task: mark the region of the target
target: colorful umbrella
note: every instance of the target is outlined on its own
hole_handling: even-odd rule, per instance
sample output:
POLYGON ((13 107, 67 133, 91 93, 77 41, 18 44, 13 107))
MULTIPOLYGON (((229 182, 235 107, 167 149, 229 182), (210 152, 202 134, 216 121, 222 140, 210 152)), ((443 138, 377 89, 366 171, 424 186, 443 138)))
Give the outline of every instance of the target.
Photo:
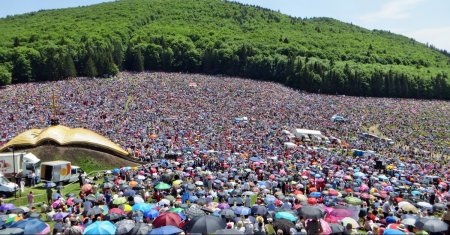
POLYGON ((353 197, 349 196, 351 197, 347 197, 343 200, 349 204, 356 205, 362 205, 362 200, 358 198, 354 197, 353 197))
POLYGON ((151 235, 168 235, 177 234, 182 232, 184 231, 179 228, 178 227, 169 225, 170 226, 164 226, 157 228, 151 230, 148 234, 151 235))
POLYGON ((114 200, 113 199, 113 204, 116 205, 125 204, 127 202, 127 198, 123 197, 120 197, 118 198, 114 200))
POLYGON ((153 209, 149 211, 145 213, 144 212, 144 217, 152 219, 154 219, 158 217, 160 213, 159 211, 153 209))
POLYGON ((293 214, 288 212, 284 212, 284 211, 282 212, 278 212, 275 214, 275 218, 278 219, 284 219, 294 222, 298 220, 297 216, 296 216, 293 214))
POLYGON ((42 221, 38 219, 25 219, 14 223, 9 227, 12 228, 19 228, 24 229, 24 234, 38 234, 42 232, 47 229, 48 225, 42 221))
POLYGON ((97 221, 87 226, 89 227, 86 227, 83 233, 85 235, 97 235, 101 234, 108 235, 114 235, 116 232, 116 226, 112 223, 109 221, 97 221))
POLYGON ((148 204, 143 203, 139 203, 134 205, 133 204, 132 210, 135 211, 139 210, 143 212, 144 214, 152 209, 152 207, 148 204))
POLYGON ((158 183, 155 187, 155 189, 160 190, 166 190, 171 188, 171 187, 170 185, 163 182, 158 183))
POLYGON ((160 214, 152 223, 155 228, 161 227, 163 226, 172 225, 178 227, 179 227, 182 221, 181 220, 180 216, 176 213, 169 212, 165 212, 161 214, 160 214))

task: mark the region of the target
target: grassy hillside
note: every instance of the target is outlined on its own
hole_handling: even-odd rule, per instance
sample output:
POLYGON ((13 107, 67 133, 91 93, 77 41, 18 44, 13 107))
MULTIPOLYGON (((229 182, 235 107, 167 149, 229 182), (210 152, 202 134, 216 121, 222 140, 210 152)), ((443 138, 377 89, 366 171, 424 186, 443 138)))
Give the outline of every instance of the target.
POLYGON ((196 72, 236 75, 264 80, 271 80, 309 91, 356 95, 433 98, 450 99, 450 56, 446 51, 440 51, 409 38, 383 31, 369 30, 328 18, 316 18, 308 19, 294 18, 266 9, 218 0, 123 0, 86 7, 44 11, 0 19, 0 84, 41 80, 55 80, 72 76, 103 76, 115 74, 119 70, 154 70, 196 72))
POLYGON ((73 147, 66 147, 52 146, 49 145, 45 146, 41 146, 33 148, 28 150, 37 156, 42 162, 60 160, 70 161, 74 165, 80 166, 84 171, 89 172, 97 171, 102 170, 110 170, 114 168, 128 166, 138 166, 139 164, 120 158, 116 156, 101 152, 93 150, 73 147))

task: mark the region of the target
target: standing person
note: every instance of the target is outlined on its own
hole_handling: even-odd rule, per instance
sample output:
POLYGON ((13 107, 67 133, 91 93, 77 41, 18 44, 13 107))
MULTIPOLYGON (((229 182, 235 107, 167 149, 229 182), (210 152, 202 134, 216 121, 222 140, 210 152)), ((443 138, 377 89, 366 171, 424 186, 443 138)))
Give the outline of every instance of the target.
POLYGON ((25 182, 24 178, 20 178, 20 189, 23 194, 25 187, 25 182))
POLYGON ((51 188, 49 187, 48 186, 46 190, 47 197, 47 201, 51 206, 52 202, 52 196, 53 192, 51 188))
POLYGON ((31 180, 30 181, 31 187, 34 187, 36 183, 36 178, 37 178, 35 173, 33 170, 31 173, 31 180))
POLYGON ((34 196, 32 191, 31 190, 27 197, 29 206, 30 208, 33 207, 34 203, 34 196))
POLYGON ((319 234, 323 232, 323 229, 320 222, 317 218, 315 218, 310 220, 309 220, 306 225, 307 234, 319 234))
POLYGON ((84 184, 84 179, 82 178, 84 178, 81 172, 80 171, 78 178, 80 186, 80 189, 84 184))

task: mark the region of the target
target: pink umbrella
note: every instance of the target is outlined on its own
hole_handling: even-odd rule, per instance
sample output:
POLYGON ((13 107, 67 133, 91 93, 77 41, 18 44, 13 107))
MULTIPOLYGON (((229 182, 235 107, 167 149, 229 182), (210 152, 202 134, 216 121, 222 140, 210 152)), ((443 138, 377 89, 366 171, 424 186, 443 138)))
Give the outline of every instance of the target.
POLYGON ((362 184, 364 185, 362 185, 359 187, 360 191, 365 192, 363 191, 368 191, 369 189, 368 185, 362 184))
POLYGON ((346 217, 350 217, 354 214, 350 211, 345 209, 335 209, 330 212, 330 216, 334 216, 339 218, 342 219, 346 217))
POLYGON ((324 221, 326 220, 320 219, 320 221, 323 231, 321 234, 326 235, 328 235, 332 233, 332 230, 328 223, 329 222, 324 221))
POLYGON ((72 198, 69 198, 66 202, 67 205, 72 206, 74 204, 73 199, 75 198, 70 197, 72 198))
POLYGON ((60 200, 58 200, 60 199, 56 200, 52 203, 52 207, 55 208, 60 204, 60 200))

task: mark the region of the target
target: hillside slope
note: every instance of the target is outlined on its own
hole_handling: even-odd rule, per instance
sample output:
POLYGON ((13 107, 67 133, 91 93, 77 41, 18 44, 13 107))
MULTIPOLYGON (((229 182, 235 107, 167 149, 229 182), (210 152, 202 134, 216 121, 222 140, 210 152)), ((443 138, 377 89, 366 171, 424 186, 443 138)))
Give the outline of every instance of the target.
POLYGON ((236 75, 256 79, 277 81, 306 91, 356 95, 450 99, 450 57, 447 52, 434 49, 403 36, 376 30, 372 31, 350 24, 327 18, 300 19, 291 17, 266 9, 218 0, 123 0, 84 7, 43 11, 0 19, 0 84, 45 80, 54 80, 74 76, 101 76, 112 75, 121 70, 161 70, 236 75))

